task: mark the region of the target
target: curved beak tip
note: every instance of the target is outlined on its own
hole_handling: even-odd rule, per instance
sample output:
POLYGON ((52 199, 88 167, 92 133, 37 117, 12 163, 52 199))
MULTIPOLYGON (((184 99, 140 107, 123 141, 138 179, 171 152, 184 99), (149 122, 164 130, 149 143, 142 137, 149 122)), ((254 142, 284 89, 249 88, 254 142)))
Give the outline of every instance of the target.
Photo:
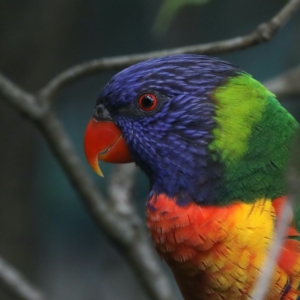
POLYGON ((102 121, 98 122, 92 118, 87 126, 84 138, 84 149, 86 157, 88 162, 92 168, 99 176, 104 177, 98 163, 99 160, 108 162, 117 163, 124 163, 133 161, 127 147, 124 139, 120 130, 113 122, 109 121, 102 121))
POLYGON ((104 177, 104 175, 101 170, 99 165, 97 161, 97 164, 96 164, 92 167, 96 174, 97 174, 102 177, 104 177))

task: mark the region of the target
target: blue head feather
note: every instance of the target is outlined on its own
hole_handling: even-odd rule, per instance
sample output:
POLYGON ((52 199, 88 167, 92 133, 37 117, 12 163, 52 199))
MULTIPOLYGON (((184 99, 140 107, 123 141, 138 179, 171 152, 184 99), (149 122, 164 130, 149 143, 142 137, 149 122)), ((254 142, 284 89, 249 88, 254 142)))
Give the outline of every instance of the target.
POLYGON ((105 105, 116 125, 120 128, 135 161, 148 176, 151 184, 151 194, 157 194, 164 193, 173 198, 182 206, 192 201, 204 204, 210 204, 214 202, 214 191, 220 182, 221 170, 222 166, 218 163, 213 161, 208 149, 208 145, 212 139, 212 130, 216 125, 214 119, 214 106, 210 96, 216 87, 225 82, 228 77, 237 75, 241 70, 234 66, 219 59, 196 55, 176 55, 146 61, 132 66, 117 74, 104 88, 96 104, 105 105), (160 104, 154 112, 143 112, 138 109, 137 102, 140 95, 146 92, 151 92, 156 94, 160 104))

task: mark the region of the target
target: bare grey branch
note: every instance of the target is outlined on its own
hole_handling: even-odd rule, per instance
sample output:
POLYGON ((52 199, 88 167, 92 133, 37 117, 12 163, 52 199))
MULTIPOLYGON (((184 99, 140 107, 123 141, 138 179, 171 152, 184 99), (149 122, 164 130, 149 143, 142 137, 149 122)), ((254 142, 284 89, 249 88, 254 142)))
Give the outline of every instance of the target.
MULTIPOLYGON (((38 121, 37 124, 43 135, 65 171, 74 188, 82 198, 97 223, 115 243, 125 257, 129 260, 139 279, 150 297, 159 300, 169 300, 174 299, 171 289, 166 278, 160 268, 157 256, 147 237, 148 235, 144 227, 143 223, 135 212, 133 206, 128 210, 129 214, 124 214, 122 210, 110 206, 111 200, 105 201, 104 198, 96 188, 90 177, 85 171, 77 155, 69 138, 60 122, 50 110, 43 118, 38 121)), ((117 180, 115 183, 117 189, 124 184, 117 180)), ((123 202, 130 206, 130 201, 123 196, 123 202)), ((127 196, 129 196, 130 185, 128 182, 127 189, 128 187, 127 196)), ((125 174, 118 174, 119 178, 123 178, 125 174)), ((134 171, 128 170, 127 175, 134 171)), ((119 195, 113 194, 113 198, 119 195)), ((113 185, 110 189, 115 189, 113 185)))
POLYGON ((281 211, 276 223, 277 225, 275 237, 272 242, 267 259, 261 271, 261 275, 257 283, 254 291, 251 298, 258 300, 263 300, 267 294, 269 290, 269 284, 271 279, 273 275, 274 268, 276 267, 276 262, 280 253, 282 249, 283 244, 286 238, 286 234, 293 208, 297 202, 300 192, 300 186, 299 184, 300 180, 299 176, 300 160, 299 152, 300 140, 300 132, 298 132, 296 139, 291 151, 291 158, 286 178, 288 191, 287 201, 281 211))
POLYGON ((297 67, 287 72, 282 74, 275 78, 265 82, 266 87, 270 90, 277 95, 278 98, 291 97, 300 96, 300 66, 297 66, 297 67))
POLYGON ((36 118, 40 116, 42 112, 41 108, 37 104, 36 98, 23 90, 9 80, 2 74, 0 72, 0 97, 7 103, 12 106, 27 117, 36 118))
POLYGON ((19 297, 20 297, 25 300, 46 300, 46 297, 28 282, 27 281, 18 271, 7 263, 4 259, 0 257, 0 280, 4 282, 13 293, 19 297))
POLYGON ((132 207, 131 203, 133 183, 134 176, 136 172, 136 168, 135 164, 131 163, 132 164, 117 165, 112 173, 109 184, 108 189, 110 200, 114 205, 117 210, 121 213, 127 214, 132 211, 132 207))
POLYGON ((264 300, 269 290, 270 281, 273 275, 274 269, 276 267, 276 263, 282 248, 281 248, 285 239, 286 232, 292 207, 290 202, 291 198, 288 199, 290 200, 286 202, 282 210, 282 212, 278 220, 279 225, 276 231, 276 234, 271 246, 269 254, 261 270, 261 274, 258 280, 254 291, 251 298, 258 300, 264 300))
MULTIPOLYGON (((72 184, 87 206, 91 214, 97 223, 115 243, 124 255, 126 259, 130 261, 147 294, 153 299, 164 300, 169 300, 173 299, 172 292, 167 280, 160 268, 158 258, 153 249, 147 237, 147 233, 141 221, 132 208, 130 217, 125 216, 118 211, 111 208, 96 187, 90 177, 86 172, 77 155, 72 144, 61 123, 52 112, 49 106, 42 106, 42 101, 19 88, 2 75, 0 78, 0 96, 18 112, 33 120, 44 136, 53 152, 62 166, 72 184)), ((12 276, 12 280, 18 278, 12 276)), ((14 284, 18 285, 18 281, 14 284)))
MULTIPOLYGON (((132 166, 118 167, 109 187, 110 199, 105 199, 96 187, 80 161, 68 136, 62 124, 53 113, 48 105, 58 91, 65 86, 85 76, 98 72, 122 68, 144 60, 161 56, 184 53, 213 54, 234 51, 270 41, 281 27, 290 19, 300 6, 300 0, 290 0, 274 17, 267 22, 260 25, 251 33, 243 36, 216 42, 145 53, 98 59, 75 66, 63 72, 49 82, 39 93, 36 97, 24 91, 0 73, 0 97, 20 113, 33 121, 42 133, 75 189, 82 198, 97 223, 115 243, 131 264, 143 286, 151 298, 161 300, 169 300, 174 299, 168 281, 160 269, 157 257, 148 239, 145 227, 135 211, 130 201, 132 180, 134 170, 132 166)), ((42 295, 27 284, 25 280, 14 270, 6 265, 4 261, 0 261, 0 279, 21 295, 31 292, 37 298, 23 298, 29 300, 44 299, 42 295), (15 272, 10 273, 5 271, 9 269, 15 272), (13 273, 17 276, 6 276, 13 273)), ((299 67, 277 78, 266 83, 269 88, 279 96, 300 94, 299 85, 300 70, 299 67)), ((272 269, 272 265, 276 258, 281 244, 281 232, 285 232, 285 212, 281 221, 277 240, 275 240, 274 249, 270 256, 270 262, 258 285, 259 289, 267 285, 272 269)), ((264 291, 257 290, 259 297, 263 297, 264 291)), ((295 193, 291 192, 289 199, 293 199, 295 193)))
POLYGON ((85 76, 104 71, 124 68, 136 63, 149 59, 163 56, 186 53, 209 54, 214 54, 227 52, 231 52, 247 48, 261 43, 270 41, 278 31, 297 11, 300 6, 300 0, 290 0, 276 15, 267 22, 259 25, 254 31, 249 34, 243 36, 215 42, 203 44, 187 46, 171 49, 150 52, 142 54, 136 54, 107 58, 96 59, 70 68, 60 74, 53 79, 40 91, 40 95, 44 98, 53 98, 58 91, 65 86, 85 76))

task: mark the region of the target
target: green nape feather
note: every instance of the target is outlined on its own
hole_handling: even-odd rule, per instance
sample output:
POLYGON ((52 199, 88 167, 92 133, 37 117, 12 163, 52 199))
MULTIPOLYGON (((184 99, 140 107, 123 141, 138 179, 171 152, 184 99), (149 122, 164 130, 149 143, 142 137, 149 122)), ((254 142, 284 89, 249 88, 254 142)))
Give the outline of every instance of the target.
POLYGON ((220 160, 224 167, 223 179, 218 192, 220 196, 219 203, 224 204, 238 200, 246 202, 253 202, 257 199, 263 197, 272 199, 286 194, 285 179, 285 174, 289 158, 289 153, 299 124, 295 120, 280 104, 274 95, 261 84, 246 73, 242 73, 238 76, 230 78, 228 82, 216 89, 213 98, 216 108, 215 119, 218 125, 213 132, 214 139, 209 147, 215 160, 220 160))

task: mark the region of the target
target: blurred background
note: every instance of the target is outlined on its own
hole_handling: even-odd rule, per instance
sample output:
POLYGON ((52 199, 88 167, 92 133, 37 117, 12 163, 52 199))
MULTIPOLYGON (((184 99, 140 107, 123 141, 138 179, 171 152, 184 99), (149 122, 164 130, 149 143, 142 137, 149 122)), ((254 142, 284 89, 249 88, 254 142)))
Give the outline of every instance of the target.
MULTIPOLYGON (((35 92, 60 72, 73 65, 96 58, 150 51, 229 38, 251 32, 259 23, 268 20, 287 2, 282 0, 179 1, 137 0, 0 0, 0 71, 29 92, 35 92)), ((146 299, 131 269, 98 228, 92 220, 36 128, 0 101, 0 233, 0 254, 47 294, 51 299, 62 300, 70 299, 79 300, 146 299)), ((219 56, 241 67, 260 81, 267 80, 300 63, 300 14, 298 13, 270 43, 245 50, 219 56)), ((98 93, 114 72, 88 77, 60 92, 55 108, 66 127, 80 156, 84 160, 82 141, 85 127, 91 115, 98 93)), ((147 180, 139 170, 136 183, 135 202, 143 219, 144 205, 148 190, 147 180)), ((299 121, 300 115, 300 99, 281 99, 283 104, 299 121)), ((102 179, 91 173, 101 190, 105 193, 105 184, 111 169, 111 165, 104 165, 103 170, 106 177, 102 179)), ((8 291, 0 283, 0 300, 12 299, 8 291)))

